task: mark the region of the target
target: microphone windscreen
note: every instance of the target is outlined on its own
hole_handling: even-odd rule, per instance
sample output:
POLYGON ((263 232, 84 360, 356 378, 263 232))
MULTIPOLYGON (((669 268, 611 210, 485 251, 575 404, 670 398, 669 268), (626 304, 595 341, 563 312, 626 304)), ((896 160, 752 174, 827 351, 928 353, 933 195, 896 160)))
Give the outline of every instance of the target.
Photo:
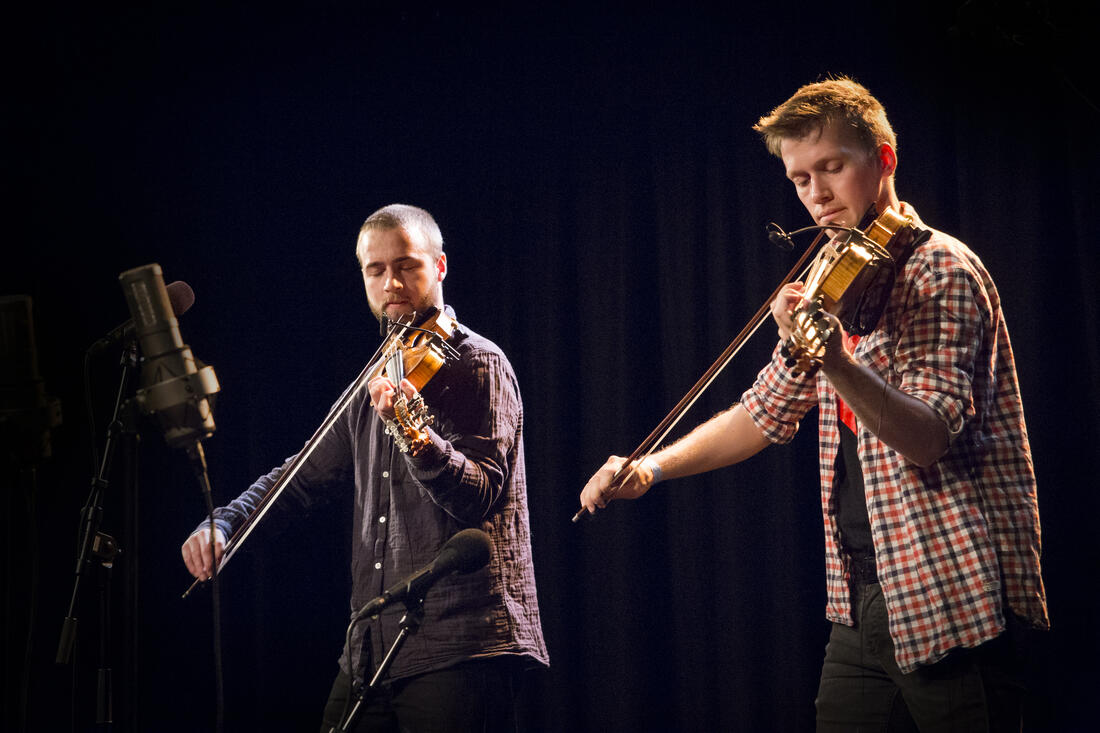
POLYGON ((193 290, 186 282, 180 281, 175 281, 165 286, 174 315, 179 316, 185 313, 194 304, 195 296, 193 290))
POLYGON ((479 529, 469 528, 459 532, 449 539, 440 552, 437 564, 437 568, 448 572, 452 570, 461 573, 470 573, 483 567, 489 562, 492 544, 488 534, 479 529))

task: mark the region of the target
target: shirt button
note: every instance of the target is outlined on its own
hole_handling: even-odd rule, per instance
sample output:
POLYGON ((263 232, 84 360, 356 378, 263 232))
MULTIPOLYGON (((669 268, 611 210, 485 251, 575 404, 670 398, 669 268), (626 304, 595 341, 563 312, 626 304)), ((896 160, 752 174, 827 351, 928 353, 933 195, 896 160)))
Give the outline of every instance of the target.
POLYGON ((375 569, 381 569, 382 565, 382 563, 380 562, 376 562, 374 566, 375 569))
POLYGON ((384 478, 388 478, 389 476, 389 472, 387 471, 383 471, 382 473, 382 477, 384 478))
POLYGON ((383 515, 379 517, 378 521, 380 524, 384 524, 387 521, 386 516, 383 515))

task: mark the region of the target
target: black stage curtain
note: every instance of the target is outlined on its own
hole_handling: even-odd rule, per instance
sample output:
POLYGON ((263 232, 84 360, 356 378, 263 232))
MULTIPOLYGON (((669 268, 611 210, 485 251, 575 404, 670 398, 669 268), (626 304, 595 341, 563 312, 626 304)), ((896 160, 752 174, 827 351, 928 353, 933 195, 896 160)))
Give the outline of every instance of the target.
MULTIPOLYGON (((117 273, 152 261, 193 287, 198 300, 180 323, 184 338, 221 379, 216 435, 206 443, 216 498, 222 502, 302 445, 378 341, 353 258, 357 226, 374 208, 395 201, 424 205, 442 224, 451 268, 444 292, 462 319, 509 353, 523 387, 535 568, 552 667, 532 677, 522 708, 527 731, 812 730, 814 693, 827 632, 814 413, 795 440, 736 467, 663 485, 641 502, 615 505, 593 522, 570 524, 581 486, 609 453, 627 454, 649 433, 751 317, 796 259, 765 241, 764 224, 801 227, 808 217, 750 126, 803 83, 834 74, 852 74, 885 103, 899 136, 898 192, 931 224, 969 242, 997 279, 1013 336, 1039 484, 1046 578, 1054 629, 1036 649, 1034 729, 1079 730, 1096 681, 1094 612, 1097 416, 1100 400, 1094 225, 1100 116, 1085 35, 1067 4, 979 1, 937 4, 857 3, 824 7, 466 10, 423 2, 383 10, 326 1, 291 11, 265 6, 170 3, 134 8, 51 4, 15 15, 8 36, 8 228, 0 293, 32 296, 41 379, 63 408, 51 455, 30 472, 5 465, 5 730, 91 730, 101 622, 97 572, 83 579, 76 664, 61 668, 52 661, 71 589, 78 515, 92 476, 91 446, 101 446, 119 372, 114 351, 90 363, 94 421, 84 407, 83 349, 127 315, 117 273)), ((210 729, 214 704, 209 593, 180 601, 188 582, 177 548, 205 511, 185 459, 149 430, 140 442, 134 491, 119 467, 111 481, 102 525, 124 548, 111 578, 111 639, 117 729, 149 731, 210 729)), ((239 555, 223 577, 226 730, 313 730, 335 666, 347 600, 347 519, 339 508, 323 508, 239 555)), ((738 399, 775 343, 768 323, 691 411, 674 436, 738 399)))

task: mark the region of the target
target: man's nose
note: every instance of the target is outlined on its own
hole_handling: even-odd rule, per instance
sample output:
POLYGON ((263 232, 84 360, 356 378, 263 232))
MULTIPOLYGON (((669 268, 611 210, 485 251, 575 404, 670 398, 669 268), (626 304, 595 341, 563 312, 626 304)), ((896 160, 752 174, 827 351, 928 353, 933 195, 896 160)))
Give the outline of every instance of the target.
POLYGON ((832 198, 831 191, 825 183, 819 179, 815 178, 811 178, 811 200, 816 203, 822 203, 828 201, 832 198))
POLYGON ((386 273, 384 291, 391 292, 401 288, 402 284, 396 272, 391 271, 386 273))

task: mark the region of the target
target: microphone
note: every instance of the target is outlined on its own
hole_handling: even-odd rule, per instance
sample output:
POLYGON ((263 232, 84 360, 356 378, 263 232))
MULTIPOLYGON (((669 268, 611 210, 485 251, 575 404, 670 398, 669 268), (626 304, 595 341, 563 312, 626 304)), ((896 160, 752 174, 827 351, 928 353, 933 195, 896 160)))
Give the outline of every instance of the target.
POLYGON ((215 429, 209 398, 220 390, 213 368, 197 361, 181 338, 171 299, 164 284, 160 265, 155 263, 122 272, 119 278, 132 318, 132 325, 143 356, 142 387, 137 391, 136 402, 144 413, 156 415, 169 445, 173 447, 190 447, 213 434, 215 429))
MULTIPOLYGON (((195 298, 193 290, 185 281, 175 281, 166 285, 166 289, 174 316, 181 316, 194 304, 195 298)), ((131 338, 134 332, 134 321, 130 319, 114 328, 90 347, 89 352, 94 355, 116 343, 131 338)))
POLYGON ((407 605, 422 603, 427 591, 441 578, 455 572, 466 574, 488 565, 492 545, 488 534, 481 530, 471 528, 460 531, 448 540, 433 561, 367 603, 355 615, 355 620, 368 616, 376 615, 393 603, 403 602, 407 605))
POLYGON ((794 243, 792 239, 780 226, 771 221, 766 227, 766 232, 768 240, 782 250, 787 251, 791 251, 794 247, 794 243))

